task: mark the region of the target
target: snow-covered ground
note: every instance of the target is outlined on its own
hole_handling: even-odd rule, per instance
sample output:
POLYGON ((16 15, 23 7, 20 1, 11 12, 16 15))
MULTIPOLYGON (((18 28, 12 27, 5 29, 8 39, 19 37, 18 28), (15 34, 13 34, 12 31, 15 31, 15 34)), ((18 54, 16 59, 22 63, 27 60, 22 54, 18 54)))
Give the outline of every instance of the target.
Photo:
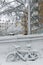
POLYGON ((43 35, 39 36, 41 35, 38 36, 37 34, 36 36, 34 35, 32 36, 23 36, 19 37, 21 36, 13 37, 14 36, 9 37, 5 36, 7 37, 1 37, 0 40, 0 65, 43 65, 43 35), (10 62, 6 62, 6 60, 8 53, 9 53, 13 51, 14 51, 14 47, 15 45, 19 46, 24 47, 30 44, 33 50, 37 50, 37 51, 39 54, 39 58, 34 61, 28 61, 24 62, 24 61, 10 62))
POLYGON ((0 63, 0 65, 43 65, 43 59, 38 59, 37 61, 33 61, 23 62, 12 62, 8 63, 3 61, 3 62, 0 63))
POLYGON ((1 56, 0 59, 0 65, 43 65, 43 58, 40 58, 34 61, 25 61, 27 62, 22 61, 12 62, 6 62, 5 58, 6 60, 5 56, 1 56))

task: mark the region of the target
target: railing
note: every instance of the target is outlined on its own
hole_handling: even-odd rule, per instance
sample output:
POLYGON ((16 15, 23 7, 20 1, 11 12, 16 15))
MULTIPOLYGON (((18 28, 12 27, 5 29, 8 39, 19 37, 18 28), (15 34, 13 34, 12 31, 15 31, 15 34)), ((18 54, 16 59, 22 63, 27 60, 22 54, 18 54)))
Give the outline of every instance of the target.
POLYGON ((1 37, 0 35, 0 43, 5 42, 17 42, 28 41, 41 40, 43 40, 43 34, 38 35, 40 34, 35 34, 33 35, 21 35, 9 36, 5 36, 1 37))

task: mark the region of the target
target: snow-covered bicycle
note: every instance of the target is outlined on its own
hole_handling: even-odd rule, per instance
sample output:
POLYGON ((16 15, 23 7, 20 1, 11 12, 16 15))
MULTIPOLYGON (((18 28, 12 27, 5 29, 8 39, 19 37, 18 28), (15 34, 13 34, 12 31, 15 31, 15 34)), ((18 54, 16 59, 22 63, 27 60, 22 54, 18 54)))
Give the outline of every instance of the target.
POLYGON ((21 49, 21 47, 17 47, 16 49, 15 47, 15 52, 12 52, 7 55, 7 57, 6 61, 8 61, 9 63, 9 61, 13 62, 22 60, 23 61, 34 61, 39 57, 39 53, 38 52, 28 48, 26 49, 21 49))

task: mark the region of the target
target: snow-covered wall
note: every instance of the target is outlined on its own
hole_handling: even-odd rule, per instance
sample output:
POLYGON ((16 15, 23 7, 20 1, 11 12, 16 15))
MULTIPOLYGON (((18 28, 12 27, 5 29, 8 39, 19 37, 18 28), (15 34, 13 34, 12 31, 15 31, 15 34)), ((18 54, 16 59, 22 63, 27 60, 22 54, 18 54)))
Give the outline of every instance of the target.
POLYGON ((29 45, 31 45, 32 48, 40 51, 42 49, 43 51, 43 34, 39 35, 32 35, 22 36, 16 35, 18 36, 10 36, 0 37, 0 54, 2 52, 3 54, 3 52, 7 53, 7 52, 12 50, 16 44, 16 46, 21 46, 21 47, 29 45))

